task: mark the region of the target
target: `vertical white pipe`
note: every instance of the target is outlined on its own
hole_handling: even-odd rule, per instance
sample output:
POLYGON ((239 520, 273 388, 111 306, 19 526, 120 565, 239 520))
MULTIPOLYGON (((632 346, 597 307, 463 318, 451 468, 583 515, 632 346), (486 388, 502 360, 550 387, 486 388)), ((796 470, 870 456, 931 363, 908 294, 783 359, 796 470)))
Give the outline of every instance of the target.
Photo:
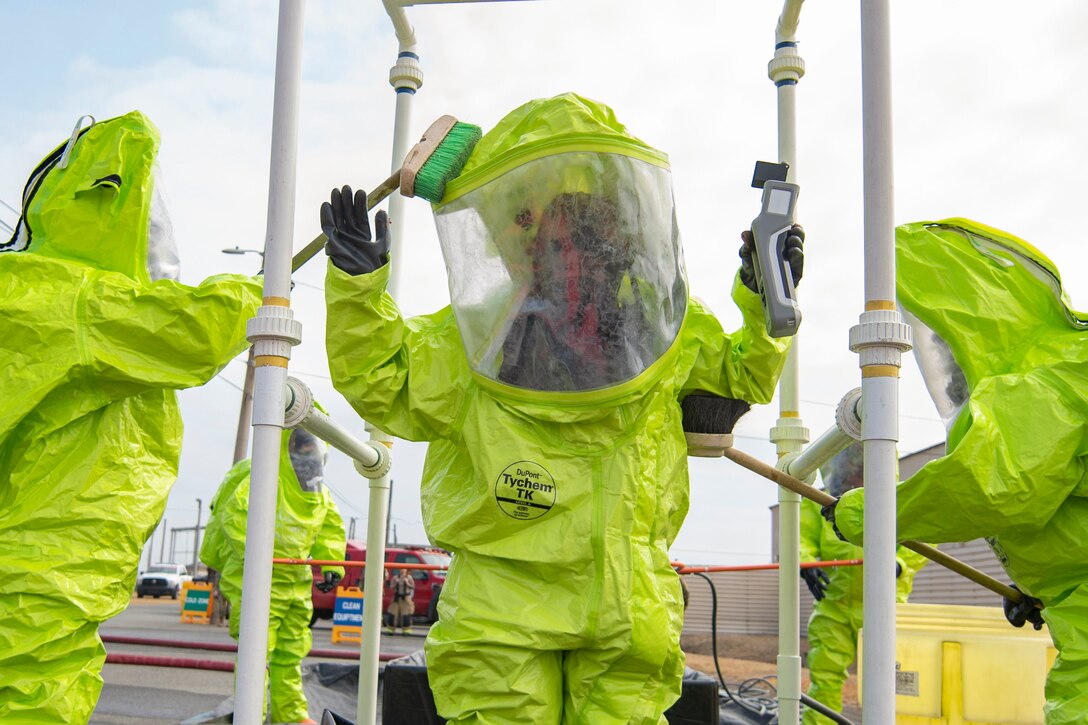
MULTIPOLYGON (((364 603, 357 712, 357 722, 361 725, 372 725, 376 719, 384 568, 390 493, 390 474, 370 480, 367 528, 367 566, 364 571, 364 603)), ((399 40, 398 59, 390 74, 390 81, 397 93, 391 161, 391 172, 399 169, 409 148, 412 101, 423 80, 415 49, 416 43, 414 30, 408 21, 403 9, 389 0, 382 0, 399 40)), ((408 256, 406 252, 408 241, 404 213, 404 197, 394 193, 389 203, 393 237, 390 277, 387 289, 394 298, 400 287, 401 269, 408 256)), ((391 445, 393 439, 369 424, 370 442, 379 445, 391 445)))
POLYGON ((296 344, 302 332, 290 315, 290 274, 294 213, 304 0, 280 0, 267 224, 265 249, 264 304, 248 328, 255 350, 252 469, 248 509, 239 644, 236 671, 234 723, 256 725, 262 721, 265 698, 265 675, 281 432, 283 427, 285 390, 290 344, 296 344))
MULTIPOLYGON (((422 86, 423 76, 416 50, 416 40, 414 29, 408 20, 405 11, 393 0, 383 0, 383 4, 392 23, 398 42, 398 58, 390 73, 390 83, 396 91, 396 100, 391 162, 391 174, 400 168, 411 144, 411 111, 415 93, 422 86)), ((408 238, 403 210, 405 198, 396 193, 389 198, 389 212, 392 224, 393 242, 392 256, 394 260, 387 289, 393 296, 400 288, 402 262, 408 257, 407 250, 408 238)))
MULTIPOLYGON (((384 563, 386 543, 386 521, 389 504, 390 476, 387 474, 379 478, 370 480, 366 539, 367 565, 364 570, 364 602, 362 632, 363 648, 361 653, 358 698, 357 703, 357 724, 362 725, 373 725, 376 719, 379 666, 378 659, 380 640, 384 577, 384 563)), ((372 431, 371 441, 380 445, 380 432, 372 431)))
MULTIPOLYGON (((795 723, 799 721, 801 680, 799 565, 801 495, 779 486, 779 653, 777 659, 777 691, 780 723, 795 723)), ((796 126, 796 85, 804 71, 804 64, 796 49, 795 34, 799 19, 801 0, 786 0, 776 28, 776 44, 774 57, 769 64, 768 73, 777 90, 778 153, 780 162, 789 163, 788 182, 797 183, 796 126)), ((771 438, 776 444, 779 458, 800 452, 809 435, 799 415, 799 359, 800 335, 795 335, 779 383, 780 416, 771 432, 771 438)))
MULTIPOLYGON (((779 720, 785 723, 794 723, 799 721, 801 685, 799 564, 801 495, 779 486, 779 652, 777 660, 779 720)), ((779 427, 789 425, 798 436, 779 441, 778 452, 780 456, 800 451, 808 436, 799 414, 799 368, 800 334, 794 336, 779 385, 780 407, 779 427)), ((796 83, 791 82, 778 85, 778 118, 779 160, 791 164, 787 180, 797 184, 796 155, 796 83)))
MULTIPOLYGON (((390 272, 390 277, 387 289, 392 296, 400 287, 405 260, 409 258, 409 236, 406 232, 406 218, 404 214, 405 198, 399 193, 394 193, 389 198, 389 210, 393 243, 392 254, 393 261, 390 272)), ((412 100, 414 96, 414 90, 397 89, 391 168, 391 173, 401 168, 409 147, 412 100)))
POLYGON ((898 377, 901 351, 910 347, 910 329, 900 321, 895 305, 890 25, 888 0, 861 0, 862 82, 864 176, 865 308, 860 324, 851 330, 851 347, 860 353, 862 372, 862 431, 866 501, 864 520, 864 570, 863 721, 873 723, 895 723, 895 634, 896 462, 897 457, 898 377))

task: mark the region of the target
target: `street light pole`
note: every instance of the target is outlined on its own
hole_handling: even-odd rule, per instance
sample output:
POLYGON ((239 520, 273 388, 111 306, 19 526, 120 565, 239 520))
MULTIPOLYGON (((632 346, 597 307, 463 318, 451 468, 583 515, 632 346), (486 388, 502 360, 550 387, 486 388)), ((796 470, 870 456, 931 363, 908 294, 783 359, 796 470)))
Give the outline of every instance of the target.
POLYGON ((196 500, 198 506, 197 511, 196 524, 194 532, 194 541, 193 564, 192 576, 196 579, 197 573, 198 560, 200 537, 200 524, 202 500, 198 497, 196 500))

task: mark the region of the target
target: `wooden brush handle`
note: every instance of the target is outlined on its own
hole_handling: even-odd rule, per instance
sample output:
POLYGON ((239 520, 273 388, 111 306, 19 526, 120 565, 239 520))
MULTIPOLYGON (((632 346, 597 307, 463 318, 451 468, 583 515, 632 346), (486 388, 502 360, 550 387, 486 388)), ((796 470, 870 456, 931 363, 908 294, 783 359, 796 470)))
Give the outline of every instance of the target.
MULTIPOLYGON (((386 198, 394 191, 399 188, 402 171, 398 169, 377 187, 367 195, 367 212, 371 211, 375 206, 386 198)), ((309 243, 292 258, 291 272, 296 271, 324 248, 328 237, 322 232, 309 243)))
MULTIPOLYGON (((1023 594, 1018 590, 1011 587, 928 544, 912 541, 901 541, 901 545, 916 552, 1011 601, 1019 603, 1023 600, 1023 594)), ((837 499, 829 494, 813 487, 794 477, 735 448, 727 448, 724 453, 725 457, 789 490, 824 506, 834 503, 837 499)))

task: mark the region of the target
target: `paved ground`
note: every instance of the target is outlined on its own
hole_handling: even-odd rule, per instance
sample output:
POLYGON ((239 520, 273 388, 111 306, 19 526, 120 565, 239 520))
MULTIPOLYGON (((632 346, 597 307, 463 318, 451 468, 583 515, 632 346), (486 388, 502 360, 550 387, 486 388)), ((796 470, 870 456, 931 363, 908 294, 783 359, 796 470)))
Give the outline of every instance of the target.
MULTIPOLYGON (((106 664, 102 673, 105 684, 89 725, 173 725, 213 709, 233 694, 233 674, 228 672, 141 665, 106 664)), ((168 599, 134 599, 126 610, 99 628, 103 635, 229 644, 234 644, 226 627, 180 623, 180 602, 168 599)), ((775 637, 722 637, 719 643, 722 670, 727 680, 736 683, 751 677, 773 674, 776 645, 775 637)), ((228 662, 234 662, 234 653, 209 650, 168 648, 106 642, 107 652, 228 662)), ((413 636, 383 636, 380 649, 385 653, 405 654, 421 649, 428 627, 417 625, 413 636)), ((709 655, 709 643, 685 638, 684 645, 690 667, 714 674, 713 659, 709 655)), ((314 647, 356 653, 359 645, 331 643, 331 621, 323 620, 314 626, 314 647)), ((861 719, 856 700, 856 685, 853 675, 846 689, 846 715, 861 719)), ((330 661, 343 663, 350 660, 324 660, 312 658, 308 662, 330 661)))
MULTIPOLYGON (((137 665, 107 664, 102 671, 104 686, 96 709, 90 721, 91 725, 173 725, 213 708, 233 693, 233 674, 229 672, 137 665)), ((179 640, 193 642, 234 643, 225 627, 180 623, 180 601, 168 599, 134 599, 125 611, 102 625, 99 632, 103 635, 179 640)), ((234 653, 195 649, 174 649, 106 642, 106 652, 233 662, 234 653)), ((388 653, 409 653, 421 648, 428 628, 418 625, 413 636, 383 636, 380 651, 388 653)), ((358 652, 358 645, 331 643, 331 621, 321 620, 313 628, 315 648, 358 652)), ((346 660, 324 660, 342 662, 346 660)))

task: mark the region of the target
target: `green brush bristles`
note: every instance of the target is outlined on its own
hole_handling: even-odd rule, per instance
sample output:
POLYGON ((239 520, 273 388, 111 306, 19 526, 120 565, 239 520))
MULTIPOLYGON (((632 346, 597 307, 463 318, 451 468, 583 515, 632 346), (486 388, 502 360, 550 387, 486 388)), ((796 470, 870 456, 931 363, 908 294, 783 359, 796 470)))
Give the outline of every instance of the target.
POLYGON ((481 128, 471 124, 457 122, 420 169, 416 176, 413 194, 433 203, 439 202, 444 195, 447 183, 461 173, 473 149, 482 136, 481 128))

